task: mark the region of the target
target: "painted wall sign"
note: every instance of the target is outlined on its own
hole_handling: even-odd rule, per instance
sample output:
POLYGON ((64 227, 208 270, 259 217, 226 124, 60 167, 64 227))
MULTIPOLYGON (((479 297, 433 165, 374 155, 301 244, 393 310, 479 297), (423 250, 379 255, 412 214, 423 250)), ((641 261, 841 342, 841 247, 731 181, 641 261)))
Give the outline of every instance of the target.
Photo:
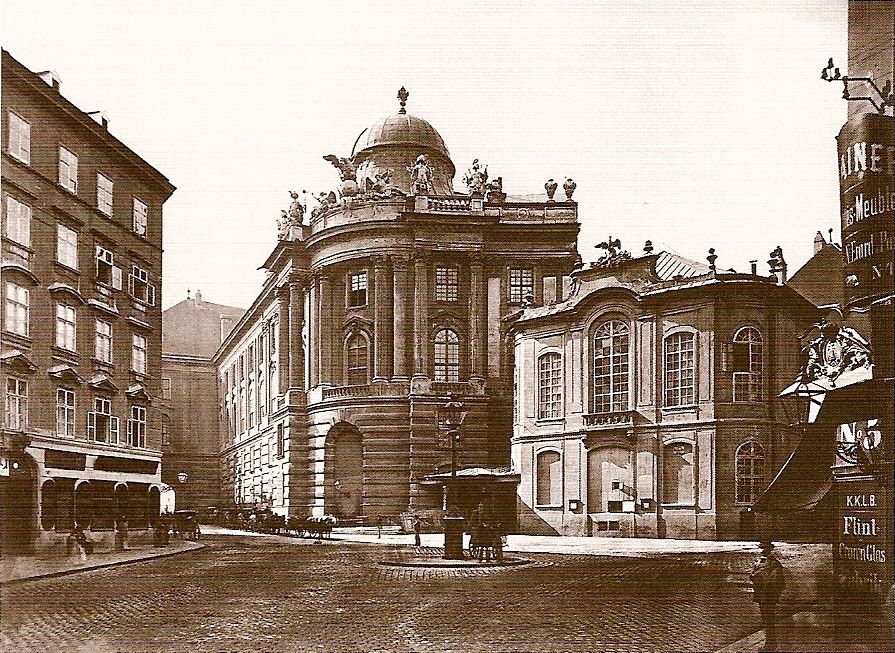
POLYGON ((837 482, 838 496, 838 526, 834 548, 834 558, 840 591, 854 600, 863 595, 871 604, 884 601, 892 581, 893 562, 891 510, 889 495, 884 487, 873 478, 855 478, 837 482))
POLYGON ((842 241, 845 255, 846 299, 849 305, 863 305, 876 298, 891 294, 895 285, 895 270, 892 265, 895 252, 895 235, 892 228, 895 223, 895 117, 875 114, 859 114, 850 119, 842 128, 837 138, 839 161, 842 241))

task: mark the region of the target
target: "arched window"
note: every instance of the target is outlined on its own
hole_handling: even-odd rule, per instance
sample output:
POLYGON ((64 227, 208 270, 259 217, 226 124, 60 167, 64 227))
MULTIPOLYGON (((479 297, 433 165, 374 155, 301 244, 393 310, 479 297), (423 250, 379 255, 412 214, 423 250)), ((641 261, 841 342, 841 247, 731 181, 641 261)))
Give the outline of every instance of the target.
POLYGON ((536 462, 537 477, 536 496, 536 505, 541 506, 562 506, 562 476, 561 457, 558 451, 548 450, 537 453, 536 462))
POLYGON ((348 338, 346 345, 346 376, 348 385, 363 385, 368 383, 369 347, 368 341, 364 335, 360 333, 356 333, 348 338))
POLYGON ((625 322, 612 320, 603 323, 597 328, 594 337, 594 392, 593 409, 595 413, 604 413, 629 410, 629 378, 630 374, 629 355, 629 327, 625 322))
POLYGON ((686 443, 673 443, 664 447, 663 456, 663 504, 693 505, 695 501, 694 486, 693 463, 694 454, 692 444, 686 443))
POLYGON ((756 441, 741 444, 736 451, 735 460, 735 481, 736 491, 735 500, 736 504, 749 505, 753 504, 759 494, 766 489, 764 470, 764 452, 762 446, 756 441))
POLYGON ((459 364, 459 338, 453 330, 447 329, 442 329, 435 334, 434 345, 434 380, 440 382, 456 382, 460 381, 459 364))
POLYGON ((551 352, 540 356, 538 360, 538 418, 553 418, 561 416, 562 387, 561 362, 561 357, 559 353, 551 352))
POLYGON ((679 332, 665 337, 665 405, 670 407, 692 405, 695 401, 695 337, 693 333, 685 332, 679 332))
POLYGON ((733 393, 734 401, 745 402, 756 402, 761 400, 762 380, 762 338, 760 332, 753 327, 743 327, 736 332, 733 341, 733 393))

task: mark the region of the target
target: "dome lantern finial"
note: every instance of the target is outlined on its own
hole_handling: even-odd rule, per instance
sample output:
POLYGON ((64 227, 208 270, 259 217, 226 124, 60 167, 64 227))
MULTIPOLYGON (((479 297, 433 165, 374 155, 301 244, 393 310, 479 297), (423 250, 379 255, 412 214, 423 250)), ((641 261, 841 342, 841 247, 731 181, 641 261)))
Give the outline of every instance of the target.
POLYGON ((406 114, 406 107, 405 109, 406 102, 409 96, 409 93, 403 85, 398 92, 397 96, 400 101, 400 105, 399 114, 406 114))

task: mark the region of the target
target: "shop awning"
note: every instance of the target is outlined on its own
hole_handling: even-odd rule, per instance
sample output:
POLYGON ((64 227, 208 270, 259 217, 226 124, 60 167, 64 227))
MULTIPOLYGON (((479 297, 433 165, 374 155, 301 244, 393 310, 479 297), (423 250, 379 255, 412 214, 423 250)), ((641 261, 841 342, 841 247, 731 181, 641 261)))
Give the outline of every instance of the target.
POLYGON ((831 470, 835 457, 835 437, 828 429, 810 426, 801 441, 766 490, 754 503, 753 510, 760 512, 769 512, 807 510, 815 507, 826 495, 832 486, 833 479, 831 470))

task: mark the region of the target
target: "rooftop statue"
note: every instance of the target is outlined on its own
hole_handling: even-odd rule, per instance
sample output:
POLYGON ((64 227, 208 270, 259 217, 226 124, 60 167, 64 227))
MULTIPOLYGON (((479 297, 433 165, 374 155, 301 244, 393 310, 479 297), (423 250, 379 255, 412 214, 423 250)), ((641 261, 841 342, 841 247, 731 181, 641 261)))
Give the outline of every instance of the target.
POLYGON ((434 193, 433 182, 433 174, 434 170, 425 155, 423 154, 418 156, 414 165, 407 170, 411 173, 411 195, 431 195, 434 193))
POLYGON ((545 183, 544 187, 546 191, 549 203, 555 203, 554 196, 558 187, 557 182, 551 178, 545 183))
POLYGON ((486 202, 498 204, 505 202, 506 197, 506 193, 503 192, 502 187, 502 177, 498 177, 486 184, 485 196, 486 202))
POLYGON ((572 201, 572 197, 577 185, 570 177, 562 184, 568 201, 572 201))
POLYGON ((325 213, 331 208, 336 205, 338 200, 334 191, 330 191, 328 194, 325 192, 320 192, 315 198, 319 204, 316 208, 311 211, 311 216, 316 217, 325 213))
POLYGON ((621 250, 621 244, 620 239, 614 239, 610 236, 607 240, 596 245, 595 247, 606 251, 592 266, 600 268, 614 267, 624 261, 631 259, 631 254, 626 250, 621 250))
POLYGON ((403 192, 394 185, 391 179, 391 170, 375 173, 374 179, 366 178, 365 183, 364 195, 368 196, 374 199, 386 199, 392 197, 403 196, 403 192))
MULTIPOLYGON (((292 199, 288 210, 281 210, 281 216, 277 221, 278 240, 290 239, 294 227, 299 227, 303 224, 304 212, 304 207, 299 199, 299 194, 295 191, 290 191, 290 195, 292 199)), ((298 233, 300 234, 300 228, 298 233)))
POLYGON ((304 212, 304 206, 299 200, 299 194, 295 191, 290 191, 290 195, 292 199, 289 208, 289 216, 296 224, 300 224, 303 222, 304 212))
POLYGON ((332 154, 322 157, 329 162, 340 171, 340 178, 344 181, 356 181, 356 167, 351 158, 342 157, 338 157, 335 155, 332 154))
POLYGON ((488 177, 487 165, 482 170, 478 159, 474 159, 472 166, 466 173, 464 177, 464 181, 471 195, 478 195, 484 194, 488 177))

